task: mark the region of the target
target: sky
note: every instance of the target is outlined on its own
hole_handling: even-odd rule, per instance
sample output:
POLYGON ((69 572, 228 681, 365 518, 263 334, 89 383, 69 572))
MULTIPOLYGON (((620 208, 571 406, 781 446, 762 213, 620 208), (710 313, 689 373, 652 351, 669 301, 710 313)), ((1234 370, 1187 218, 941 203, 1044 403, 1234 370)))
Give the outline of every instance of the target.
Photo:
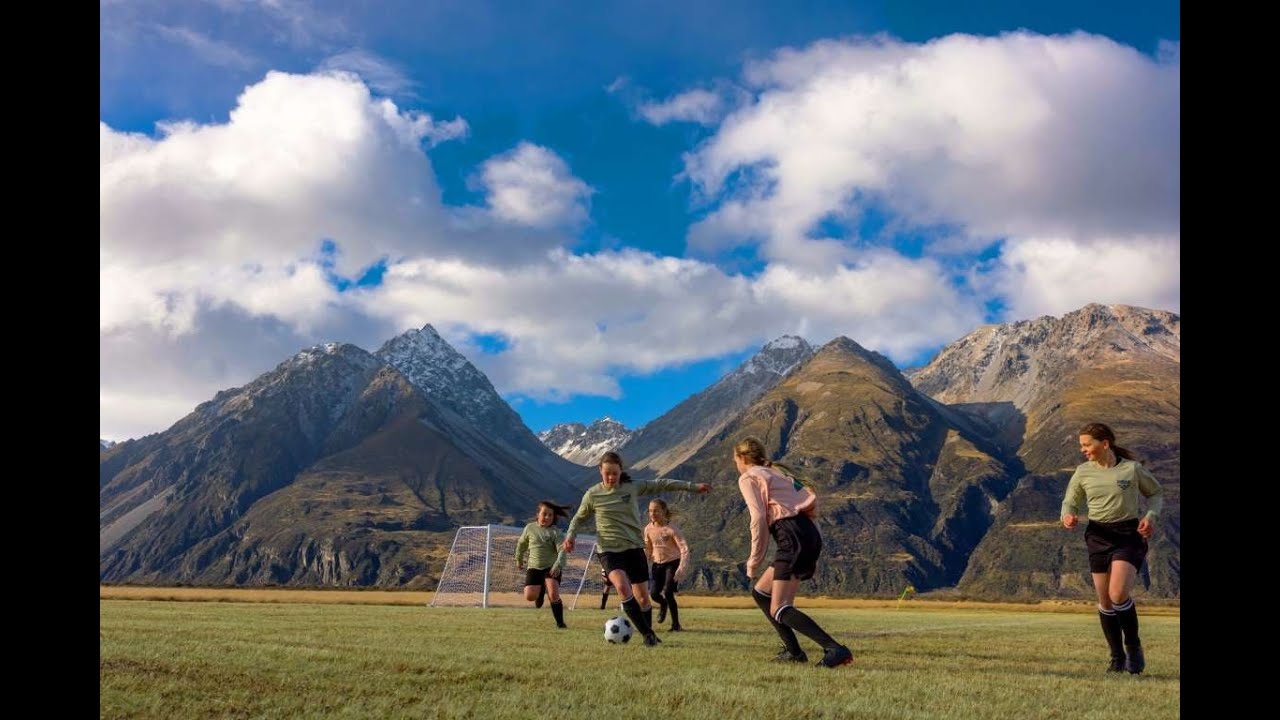
POLYGON ((100 437, 117 441, 165 430, 220 390, 244 385, 310 344, 341 340, 372 351, 402 332, 429 324, 483 371, 533 431, 609 416, 635 429, 714 382, 770 340, 791 333, 819 346, 841 335, 911 368, 982 324, 1064 314, 1094 301, 1180 311, 1180 11, 1178 2, 607 2, 297 2, 289 0, 100 1, 100 437))

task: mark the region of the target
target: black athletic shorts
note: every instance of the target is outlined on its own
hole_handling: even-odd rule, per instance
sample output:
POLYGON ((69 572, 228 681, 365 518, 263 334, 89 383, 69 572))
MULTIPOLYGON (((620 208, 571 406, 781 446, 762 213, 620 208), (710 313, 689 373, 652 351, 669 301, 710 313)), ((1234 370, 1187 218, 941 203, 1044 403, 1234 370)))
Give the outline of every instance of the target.
POLYGON ((769 526, 770 533, 777 545, 773 563, 775 580, 810 579, 815 573, 817 561, 822 551, 822 539, 817 527, 807 515, 797 515, 776 521, 769 526))
POLYGON ((1089 521, 1085 531, 1085 540, 1089 555, 1090 572, 1095 573, 1105 573, 1110 571, 1112 561, 1117 560, 1127 561, 1137 569, 1141 568, 1148 551, 1148 541, 1137 532, 1139 520, 1137 518, 1111 523, 1089 521))
POLYGON ((633 548, 624 551, 612 552, 605 551, 600 554, 602 564, 606 572, 611 572, 615 570, 621 570, 625 572, 629 580, 633 584, 648 582, 649 578, 648 561, 643 548, 633 548))
POLYGON ((556 571, 553 575, 549 568, 538 569, 532 568, 526 569, 525 585, 542 586, 547 576, 559 581, 562 575, 561 571, 556 571))

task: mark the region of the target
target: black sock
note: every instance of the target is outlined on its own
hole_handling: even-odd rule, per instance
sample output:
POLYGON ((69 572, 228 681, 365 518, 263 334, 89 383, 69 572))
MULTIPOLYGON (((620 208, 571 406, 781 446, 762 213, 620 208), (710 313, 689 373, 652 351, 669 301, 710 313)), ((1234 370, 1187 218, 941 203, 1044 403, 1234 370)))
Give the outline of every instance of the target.
POLYGON ((781 623, 807 636, 824 649, 840 647, 839 643, 832 638, 811 618, 793 606, 787 605, 779 610, 777 618, 781 623))
POLYGON ((672 629, 680 627, 678 612, 678 605, 675 596, 673 595, 668 597, 665 607, 669 613, 671 618, 671 625, 672 629))
POLYGON ((788 627, 776 621, 771 615, 771 596, 761 593, 753 587, 751 593, 754 600, 781 638, 784 646, 792 655, 800 655, 802 651, 795 633, 788 627))
POLYGON ((558 600, 551 603, 551 610, 556 622, 557 626, 561 627, 565 627, 564 619, 563 606, 562 601, 558 600))
POLYGON ((651 626, 647 621, 644 613, 640 608, 638 601, 633 597, 629 597, 621 603, 623 609, 625 613, 630 619, 635 628, 639 631, 642 636, 648 636, 652 631, 651 626))
POLYGON ((1123 633, 1123 641, 1125 646, 1140 646, 1138 617, 1134 600, 1130 597, 1125 603, 1115 606, 1115 612, 1118 623, 1123 633))
POLYGON ((1098 611, 1103 632, 1109 646, 1111 657, 1123 659, 1125 655, 1122 640, 1122 632, 1120 622, 1114 610, 1104 610, 1099 606, 1098 611))
POLYGON ((653 611, 652 606, 650 608, 643 610, 646 622, 651 629, 653 625, 653 611))
POLYGON ((607 590, 602 593, 600 605, 600 609, 604 610, 606 607, 608 596, 609 594, 607 590))
POLYGON ((535 601, 535 607, 539 608, 543 607, 546 596, 546 587, 544 583, 540 588, 538 596, 535 601))

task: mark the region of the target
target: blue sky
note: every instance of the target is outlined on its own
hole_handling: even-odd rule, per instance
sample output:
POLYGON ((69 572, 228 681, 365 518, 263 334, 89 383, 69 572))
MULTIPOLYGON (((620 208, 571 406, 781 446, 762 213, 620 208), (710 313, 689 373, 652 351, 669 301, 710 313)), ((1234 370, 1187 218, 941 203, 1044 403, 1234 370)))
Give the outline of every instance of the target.
POLYGON ((429 322, 485 371, 533 429, 609 415, 635 428, 706 386, 773 337, 793 332, 818 345, 843 334, 907 367, 981 324, 1068 312, 1092 301, 1179 310, 1179 7, 1177 3, 706 2, 430 3, 311 3, 216 0, 180 3, 118 1, 101 3, 100 88, 102 202, 100 434, 114 440, 163 430, 218 390, 247 382, 306 345, 337 339, 373 350, 392 335, 429 322))

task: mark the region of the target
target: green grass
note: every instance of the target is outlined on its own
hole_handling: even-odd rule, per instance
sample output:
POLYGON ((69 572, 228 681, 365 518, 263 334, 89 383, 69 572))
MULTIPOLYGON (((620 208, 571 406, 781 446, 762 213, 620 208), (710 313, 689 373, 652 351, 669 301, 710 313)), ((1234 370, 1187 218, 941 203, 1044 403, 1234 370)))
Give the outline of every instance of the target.
MULTIPOLYGON (((719 720, 734 718, 1004 718, 1137 719, 1180 716, 1180 617, 1143 617, 1141 626, 1149 666, 1142 676, 1105 674, 1107 654, 1095 614, 905 609, 813 609, 810 614, 855 651, 855 664, 834 670, 770 663, 778 640, 759 611, 688 608, 681 617, 690 632, 673 634, 660 630, 661 647, 610 646, 601 639, 603 621, 617 611, 568 610, 569 630, 555 630, 548 610, 430 608, 426 607, 100 600, 100 716, 106 718, 242 717, 517 718, 586 717, 719 720)), ((820 656, 811 643, 801 639, 813 660, 820 656)))

